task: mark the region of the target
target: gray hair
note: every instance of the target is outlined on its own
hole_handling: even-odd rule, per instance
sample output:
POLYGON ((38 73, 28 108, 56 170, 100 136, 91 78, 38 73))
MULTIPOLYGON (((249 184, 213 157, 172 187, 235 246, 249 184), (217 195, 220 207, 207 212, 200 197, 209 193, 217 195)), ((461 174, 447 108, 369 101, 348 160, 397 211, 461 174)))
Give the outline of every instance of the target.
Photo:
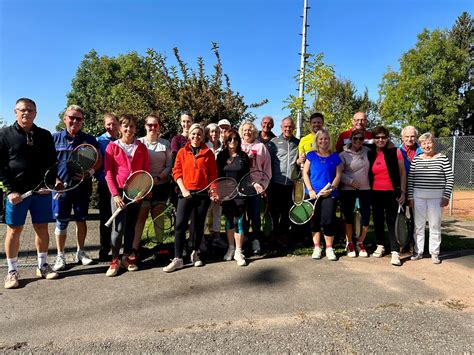
POLYGON ((80 106, 76 105, 69 105, 66 110, 65 112, 69 111, 70 110, 76 111, 80 112, 84 117, 84 111, 80 106))
POLYGON ((401 136, 403 137, 403 136, 407 130, 412 129, 415 131, 415 134, 418 138, 419 134, 419 133, 417 129, 413 126, 409 126, 411 125, 404 127, 401 132, 401 136))
POLYGON ((216 131, 220 132, 220 130, 219 126, 215 123, 211 123, 207 125, 205 129, 205 135, 208 136, 211 131, 216 131))
POLYGON ((435 137, 432 133, 428 132, 426 132, 421 135, 418 140, 420 144, 425 141, 430 140, 434 143, 435 141, 435 137))
POLYGON ((249 121, 244 121, 240 126, 238 131, 241 138, 243 137, 243 128, 246 124, 247 125, 251 126, 253 140, 255 140, 258 136, 258 130, 256 126, 251 122, 249 121))

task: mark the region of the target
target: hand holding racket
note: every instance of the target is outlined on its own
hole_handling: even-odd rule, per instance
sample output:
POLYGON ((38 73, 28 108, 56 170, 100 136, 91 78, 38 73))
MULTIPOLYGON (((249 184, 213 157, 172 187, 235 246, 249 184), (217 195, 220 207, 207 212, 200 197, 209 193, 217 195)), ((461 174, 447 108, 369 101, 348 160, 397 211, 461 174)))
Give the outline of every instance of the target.
POLYGON ((221 177, 214 180, 205 188, 201 190, 193 192, 188 195, 182 194, 184 198, 190 198, 194 195, 201 194, 207 192, 210 197, 212 201, 225 201, 232 198, 235 193, 237 186, 236 180, 230 177, 221 177))
POLYGON ((300 205, 293 205, 289 212, 289 217, 292 222, 297 225, 302 225, 308 222, 312 217, 314 215, 315 207, 320 196, 324 196, 326 192, 330 193, 331 189, 331 184, 328 182, 324 188, 320 190, 317 195, 314 191, 310 191, 310 198, 312 194, 315 198, 308 200, 303 201, 300 205), (309 201, 313 200, 313 202, 309 201))
POLYGON ((106 221, 105 226, 109 227, 120 212, 126 208, 127 206, 140 200, 150 193, 153 187, 153 178, 148 172, 141 170, 132 173, 127 179, 124 185, 123 190, 123 197, 118 196, 117 203, 118 207, 107 222, 106 221), (126 197, 129 201, 126 205, 124 201, 123 201, 126 197))
POLYGON ((79 164, 87 175, 86 177, 90 177, 95 173, 95 169, 99 161, 99 154, 97 150, 94 146, 90 144, 85 143, 81 144, 74 149, 71 154, 70 160, 75 162, 79 164))
POLYGON ((224 201, 230 200, 238 196, 249 197, 259 195, 264 193, 268 187, 270 183, 270 178, 264 171, 258 170, 253 170, 244 175, 240 180, 234 191, 230 194, 226 194, 224 197, 220 196, 219 201, 223 202, 224 201))

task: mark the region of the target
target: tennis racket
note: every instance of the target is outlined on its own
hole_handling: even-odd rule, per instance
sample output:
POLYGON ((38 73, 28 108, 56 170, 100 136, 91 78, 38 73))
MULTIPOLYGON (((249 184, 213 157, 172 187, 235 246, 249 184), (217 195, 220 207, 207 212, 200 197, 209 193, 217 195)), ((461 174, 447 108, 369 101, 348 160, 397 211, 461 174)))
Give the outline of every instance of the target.
POLYGON ((268 238, 271 234, 273 230, 273 220, 270 213, 268 198, 264 198, 265 202, 266 203, 262 204, 263 212, 261 216, 261 220, 262 232, 264 236, 268 238))
POLYGON ((236 197, 238 195, 248 197, 259 195, 266 191, 270 183, 270 177, 264 171, 258 170, 253 170, 243 176, 240 180, 237 186, 236 191, 236 195, 228 199, 236 197))
POLYGON ((315 199, 311 202, 313 200, 305 200, 299 205, 293 205, 289 212, 289 218, 291 222, 297 225, 302 225, 306 223, 311 219, 314 214, 316 204, 320 196, 321 192, 330 189, 331 185, 332 184, 328 183, 317 195, 315 199))
POLYGON ((237 184, 236 180, 230 177, 221 177, 214 180, 207 186, 203 189, 198 191, 191 192, 191 195, 195 195, 202 194, 207 192, 210 197, 216 198, 220 201, 225 201, 230 199, 235 196, 235 192, 237 188, 237 184))
POLYGON ((403 209, 402 205, 399 205, 398 211, 395 223, 395 233, 396 239, 398 243, 401 247, 405 247, 409 243, 408 226, 408 220, 406 216, 405 210, 403 209))
POLYGON ((305 194, 305 188, 304 181, 301 175, 302 168, 301 168, 297 178, 294 182, 294 186, 292 194, 293 203, 296 205, 300 205, 304 200, 305 194))
POLYGON ((151 213, 153 218, 148 224, 146 235, 148 240, 155 239, 159 245, 164 242, 164 234, 170 231, 174 228, 176 216, 176 214, 173 204, 159 203, 152 208, 151 213))
MULTIPOLYGON (((97 163, 99 159, 99 154, 96 148, 90 144, 85 143, 77 146, 71 153, 69 161, 73 162, 77 164, 82 167, 84 176, 81 182, 87 177, 85 175, 87 172, 89 177, 93 175, 95 171, 93 168, 97 163)), ((63 192, 66 192, 66 190, 62 190, 55 194, 53 198, 57 200, 63 192)), ((79 186, 81 184, 72 184, 71 189, 65 184, 66 188, 67 186, 69 191, 79 186)))
MULTIPOLYGON (((64 162, 59 162, 50 167, 46 172, 41 182, 33 189, 24 193, 20 196, 24 199, 45 189, 51 191, 59 192, 57 191, 65 192, 69 191, 75 188, 83 181, 84 177, 84 171, 82 167, 75 162, 71 161, 64 162), (59 190, 58 187, 61 184, 57 184, 57 172, 61 168, 66 171, 66 175, 69 178, 62 182, 63 188, 59 190)), ((55 197, 59 194, 56 192, 55 197)))
POLYGON ((359 198, 356 198, 355 203, 355 205, 353 215, 353 225, 354 237, 359 238, 361 234, 362 228, 361 222, 360 203, 359 198))
POLYGON ((150 193, 153 187, 153 178, 147 171, 139 170, 132 173, 127 179, 124 185, 123 190, 123 199, 128 198, 126 199, 131 200, 122 208, 119 207, 112 215, 109 220, 105 224, 105 226, 109 227, 117 216, 123 210, 129 205, 143 199, 146 195, 150 193))

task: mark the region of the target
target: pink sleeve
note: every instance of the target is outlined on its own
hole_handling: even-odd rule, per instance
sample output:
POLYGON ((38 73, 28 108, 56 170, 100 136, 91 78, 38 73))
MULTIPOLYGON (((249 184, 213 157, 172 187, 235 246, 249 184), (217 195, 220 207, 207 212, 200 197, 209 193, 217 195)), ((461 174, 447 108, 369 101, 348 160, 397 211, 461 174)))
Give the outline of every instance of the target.
POLYGON ((116 174, 115 170, 114 149, 114 144, 108 144, 105 153, 104 166, 105 178, 112 197, 119 195, 117 187, 117 183, 115 178, 116 174))
POLYGON ((269 177, 270 178, 272 177, 271 158, 271 157, 268 150, 265 146, 266 145, 262 144, 262 156, 263 160, 262 165, 262 169, 269 177))

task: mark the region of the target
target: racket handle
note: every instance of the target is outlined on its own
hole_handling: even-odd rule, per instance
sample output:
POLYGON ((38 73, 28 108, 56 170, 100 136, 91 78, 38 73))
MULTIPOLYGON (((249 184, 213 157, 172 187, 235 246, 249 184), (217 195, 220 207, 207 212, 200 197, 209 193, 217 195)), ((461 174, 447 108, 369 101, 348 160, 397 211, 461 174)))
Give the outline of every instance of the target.
POLYGON ((112 223, 114 220, 123 209, 119 207, 112 215, 109 219, 105 224, 106 227, 110 227, 112 223))
POLYGON ((24 199, 32 195, 33 193, 33 191, 29 191, 21 195, 21 198, 24 199))

